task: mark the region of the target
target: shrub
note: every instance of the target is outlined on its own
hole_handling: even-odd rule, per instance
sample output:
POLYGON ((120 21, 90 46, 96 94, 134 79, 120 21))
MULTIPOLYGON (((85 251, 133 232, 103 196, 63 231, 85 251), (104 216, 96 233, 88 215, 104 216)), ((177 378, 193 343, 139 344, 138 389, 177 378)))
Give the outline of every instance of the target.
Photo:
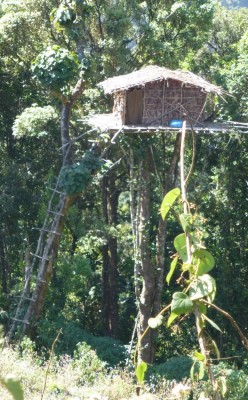
POLYGON ((148 380, 150 376, 161 377, 167 380, 174 380, 179 381, 184 380, 182 379, 190 376, 190 370, 193 363, 192 359, 188 357, 184 356, 182 357, 174 357, 170 359, 163 363, 155 365, 150 368, 149 367, 149 371, 148 380))
POLYGON ((72 355, 78 343, 86 343, 90 348, 94 350, 101 361, 105 362, 109 367, 113 367, 124 361, 126 355, 125 352, 125 346, 118 340, 108 337, 94 336, 83 329, 76 323, 66 320, 64 317, 60 316, 52 324, 44 319, 42 321, 39 325, 39 346, 41 349, 44 345, 46 349, 50 349, 53 341, 58 331, 62 328, 62 333, 56 345, 55 350, 55 354, 67 354, 72 355))
POLYGON ((120 363, 124 361, 126 354, 124 345, 118 340, 108 337, 99 337, 91 335, 90 336, 89 334, 87 343, 95 350, 97 354, 100 359, 105 361, 108 365, 109 366, 113 367, 120 363))
POLYGON ((222 391, 225 399, 232 400, 248 400, 248 373, 241 369, 241 370, 230 368, 226 363, 221 363, 216 367, 215 366, 214 371, 218 379, 219 383, 222 388, 222 391))
POLYGON ((106 368, 106 363, 105 363, 99 359, 95 351, 91 349, 91 347, 84 342, 80 342, 82 343, 78 343, 76 350, 75 349, 74 354, 72 366, 76 369, 81 371, 81 375, 78 384, 93 384, 97 378, 103 374, 106 368))

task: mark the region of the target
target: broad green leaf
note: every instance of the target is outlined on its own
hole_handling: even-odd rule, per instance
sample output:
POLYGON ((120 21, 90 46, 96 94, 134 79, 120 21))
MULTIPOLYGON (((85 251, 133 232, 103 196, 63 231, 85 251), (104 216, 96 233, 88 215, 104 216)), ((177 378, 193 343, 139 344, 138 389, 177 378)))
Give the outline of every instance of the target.
POLYGON ((161 211, 161 216, 164 221, 167 215, 174 203, 176 201, 180 194, 180 189, 178 188, 174 188, 176 189, 173 189, 165 195, 165 196, 162 203, 160 211, 161 211))
POLYGON ((172 323, 178 316, 179 315, 172 312, 171 313, 168 319, 167 323, 167 327, 169 327, 172 323))
POLYGON ((171 306, 171 310, 173 313, 178 315, 185 314, 190 311, 193 307, 193 303, 189 297, 188 296, 188 295, 182 292, 176 292, 173 294, 173 298, 171 306))
POLYGON ((143 361, 141 361, 136 368, 136 376, 138 380, 139 383, 142 383, 144 380, 145 373, 147 369, 147 363, 146 363, 143 361))
POLYGON ((170 266, 170 270, 166 277, 166 281, 168 284, 168 286, 175 270, 178 260, 178 256, 176 256, 172 261, 170 266))
POLYGON ((215 263, 215 261, 213 257, 208 251, 204 249, 199 249, 201 250, 196 250, 193 255, 193 262, 192 262, 197 268, 197 276, 200 276, 207 273, 208 272, 214 267, 215 263))
POLYGON ((205 370, 204 362, 200 361, 194 361, 194 362, 191 368, 190 373, 190 377, 193 382, 195 381, 195 366, 197 365, 199 367, 197 375, 198 379, 200 380, 204 378, 205 370))
POLYGON ((199 361, 204 361, 205 360, 205 356, 201 353, 196 351, 193 353, 194 358, 195 358, 199 361))
POLYGON ((194 373, 196 361, 195 361, 192 366, 190 370, 190 377, 193 383, 195 381, 195 377, 194 373))
POLYGON ((11 376, 9 376, 5 378, 0 378, 0 383, 4 386, 5 386, 7 390, 11 393, 14 399, 15 400, 24 400, 24 395, 23 390, 21 386, 20 381, 11 376))
POLYGON ((198 379, 200 380, 204 378, 205 372, 205 367, 203 362, 199 362, 199 368, 198 379))
POLYGON ((207 312, 207 306, 204 304, 200 302, 197 302, 197 305, 200 313, 202 314, 206 314, 207 312))
POLYGON ((204 274, 204 275, 198 277, 192 284, 189 291, 189 296, 192 301, 200 299, 206 297, 211 298, 212 302, 214 298, 216 293, 216 284, 215 279, 208 274, 204 274))
POLYGON ((156 316, 155 318, 151 318, 148 320, 148 324, 150 328, 155 329, 159 327, 163 322, 163 316, 161 315, 156 316))
POLYGON ((219 360, 220 358, 220 352, 216 343, 212 338, 211 341, 211 342, 215 351, 217 359, 219 360))
POLYGON ((220 386, 220 390, 223 397, 224 399, 227 392, 227 380, 228 378, 224 376, 220 376, 222 377, 219 377, 218 382, 218 386, 220 386))
POLYGON ((191 226, 192 215, 190 214, 182 214, 178 217, 180 218, 181 225, 184 231, 184 232, 188 232, 190 230, 191 226))
POLYGON ((174 246, 176 249, 179 255, 183 262, 187 262, 188 258, 186 244, 186 237, 185 233, 183 233, 179 235, 174 239, 174 246))
POLYGON ((221 329, 220 328, 215 322, 205 315, 204 314, 204 319, 208 322, 217 330, 218 330, 222 333, 221 329))

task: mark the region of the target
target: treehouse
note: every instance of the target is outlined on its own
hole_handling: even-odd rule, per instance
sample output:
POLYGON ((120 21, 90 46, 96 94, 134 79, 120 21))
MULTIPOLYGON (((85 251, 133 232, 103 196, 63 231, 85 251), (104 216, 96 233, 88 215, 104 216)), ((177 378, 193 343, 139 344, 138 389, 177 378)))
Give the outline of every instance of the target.
POLYGON ((108 130, 117 131, 122 128, 129 130, 140 130, 167 129, 180 128, 184 114, 189 124, 193 126, 203 126, 207 116, 205 109, 207 99, 209 95, 223 95, 223 90, 219 87, 208 82, 202 78, 188 71, 172 70, 154 65, 145 67, 137 71, 128 74, 110 78, 97 85, 103 89, 104 93, 112 95, 113 99, 113 110, 112 114, 100 114, 91 116, 88 120, 88 123, 103 130, 108 130))

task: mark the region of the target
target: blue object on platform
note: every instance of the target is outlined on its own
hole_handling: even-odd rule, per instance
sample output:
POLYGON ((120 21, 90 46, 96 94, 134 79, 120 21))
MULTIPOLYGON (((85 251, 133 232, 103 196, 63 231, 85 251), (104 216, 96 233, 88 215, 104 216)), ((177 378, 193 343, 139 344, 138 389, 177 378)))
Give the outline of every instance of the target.
POLYGON ((177 119, 169 121, 169 127, 176 128, 182 128, 183 121, 182 120, 178 120, 177 119))

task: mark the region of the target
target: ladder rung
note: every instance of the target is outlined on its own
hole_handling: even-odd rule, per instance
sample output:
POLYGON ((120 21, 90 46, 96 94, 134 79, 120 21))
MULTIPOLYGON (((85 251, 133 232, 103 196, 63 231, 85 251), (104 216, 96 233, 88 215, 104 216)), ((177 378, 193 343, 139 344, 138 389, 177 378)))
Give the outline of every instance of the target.
POLYGON ((47 212, 52 214, 59 215, 64 217, 64 213, 63 215, 62 213, 50 210, 47 210, 47 212))
POLYGON ((42 256, 40 256, 36 254, 30 252, 30 256, 31 255, 38 258, 47 260, 48 262, 50 259, 51 258, 46 258, 42 256))
POLYGON ((66 193, 64 192, 62 192, 56 189, 49 187, 48 188, 48 189, 56 193, 66 195, 66 193))
POLYGON ((11 319, 18 322, 27 324, 31 324, 29 322, 22 320, 12 317, 9 318, 11 319))
POLYGON ((38 278, 38 281, 43 283, 47 283, 46 282, 44 279, 38 278))
POLYGON ((36 230, 52 233, 58 235, 59 235, 61 234, 55 231, 52 231, 48 229, 40 228, 33 228, 31 229, 36 230))
POLYGON ((13 297, 18 298, 22 298, 29 301, 35 302, 36 301, 32 299, 32 298, 24 296, 18 296, 14 295, 13 297))

